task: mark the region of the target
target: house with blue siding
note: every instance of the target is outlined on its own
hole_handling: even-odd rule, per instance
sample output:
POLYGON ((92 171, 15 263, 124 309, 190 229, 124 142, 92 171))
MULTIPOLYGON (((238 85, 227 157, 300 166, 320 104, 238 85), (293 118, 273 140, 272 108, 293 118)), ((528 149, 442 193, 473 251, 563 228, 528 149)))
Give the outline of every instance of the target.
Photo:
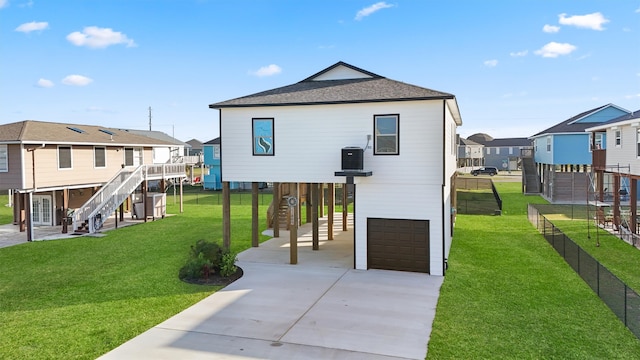
POLYGON ((594 127, 616 118, 629 114, 629 111, 613 104, 607 104, 581 113, 536 134, 530 137, 534 147, 534 158, 542 185, 542 195, 552 202, 572 202, 585 201, 589 182, 588 172, 591 171, 592 157, 592 142, 597 147, 604 147, 606 143, 606 135, 603 133, 593 134, 599 138, 591 139, 591 133, 585 131, 585 129, 594 127))
MULTIPOLYGON (((214 139, 207 142, 203 143, 204 165, 205 170, 202 175, 202 179, 203 189, 208 190, 221 190, 222 188, 221 172, 220 149, 221 144, 220 137, 214 139)), ((230 190, 247 190, 251 189, 251 182, 230 182, 230 190)), ((266 184, 262 183, 260 187, 265 188, 266 184)))

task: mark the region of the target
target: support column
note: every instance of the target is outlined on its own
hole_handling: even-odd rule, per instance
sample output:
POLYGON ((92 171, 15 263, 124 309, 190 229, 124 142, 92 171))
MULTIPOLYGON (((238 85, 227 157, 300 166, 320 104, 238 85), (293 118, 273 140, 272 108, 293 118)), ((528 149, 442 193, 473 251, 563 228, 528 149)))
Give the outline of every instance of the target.
POLYGON ((231 234, 230 223, 230 186, 228 181, 224 181, 222 184, 223 204, 222 202, 223 212, 223 246, 227 249, 229 249, 231 240, 230 239, 231 234))
POLYGON ((637 234, 637 196, 637 179, 633 178, 629 178, 630 182, 630 206, 631 214, 630 225, 632 233, 637 234))
POLYGON ((319 185, 318 183, 319 189, 318 196, 319 216, 320 218, 324 217, 324 183, 320 183, 319 185))
POLYGON ((273 186, 273 201, 272 199, 274 213, 273 226, 273 237, 279 237, 279 230, 280 226, 279 221, 279 215, 281 198, 280 191, 280 183, 274 181, 273 186))
POLYGON ((311 197, 312 189, 312 185, 311 183, 307 183, 303 186, 305 186, 306 192, 306 219, 305 223, 307 223, 311 222, 312 216, 312 204, 311 197))
POLYGON ((142 189, 142 195, 143 211, 144 221, 146 224, 148 215, 147 210, 147 201, 148 203, 147 196, 147 188, 148 184, 146 180, 144 180, 141 185, 142 189))
POLYGON ((179 193, 180 209, 180 213, 183 213, 184 210, 183 205, 183 183, 180 179, 180 184, 179 189, 180 187, 179 193))
POLYGON ((347 222, 348 218, 348 197, 347 184, 343 182, 342 187, 342 225, 343 231, 347 231, 348 230, 348 226, 347 222))
POLYGON ((259 247, 259 225, 258 216, 259 218, 258 211, 259 208, 258 203, 258 195, 259 191, 257 182, 252 182, 252 247, 259 247))
POLYGON ((290 214, 291 220, 289 224, 290 242, 290 264, 297 264, 298 260, 297 242, 298 234, 298 225, 299 221, 298 217, 299 212, 298 208, 300 207, 299 200, 298 191, 298 183, 294 183, 289 186, 293 189, 290 192, 290 196, 295 197, 298 201, 295 206, 290 206, 289 210, 290 214))
POLYGON ((319 214, 318 210, 319 204, 319 188, 320 184, 314 182, 311 186, 312 220, 312 250, 319 250, 319 225, 318 216, 319 214))
POLYGON ((27 200, 25 208, 26 210, 26 223, 27 241, 31 242, 33 239, 34 235, 32 211, 33 205, 33 201, 32 192, 28 192, 26 195, 28 200, 27 200))
POLYGON ((614 217, 613 222, 616 229, 619 230, 619 226, 621 222, 620 215, 620 198, 619 194, 620 186, 620 178, 619 174, 614 174, 613 180, 614 180, 613 198, 614 200, 614 217))
POLYGON ((328 186, 328 214, 327 212, 328 220, 328 240, 333 240, 334 238, 333 227, 334 223, 335 201, 335 185, 331 182, 328 186))
POLYGON ((19 224, 19 228, 20 232, 25 232, 26 230, 26 223, 27 211, 26 206, 27 208, 28 200, 27 193, 20 193, 20 201, 19 220, 18 218, 19 224))
POLYGON ((67 216, 68 211, 69 193, 69 189, 65 187, 62 191, 62 233, 68 233, 68 225, 69 225, 67 221, 68 217, 67 216))

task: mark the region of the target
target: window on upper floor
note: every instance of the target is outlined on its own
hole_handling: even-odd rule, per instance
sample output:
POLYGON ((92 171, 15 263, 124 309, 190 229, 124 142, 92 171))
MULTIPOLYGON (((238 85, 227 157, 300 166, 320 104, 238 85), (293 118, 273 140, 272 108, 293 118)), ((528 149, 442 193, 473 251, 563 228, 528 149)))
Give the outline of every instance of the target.
MULTIPOLYGON (((636 131, 637 149, 637 157, 640 157, 640 128, 637 128, 636 131)), ((0 164, 1 166, 1 162, 0 164)))
POLYGON ((617 147, 621 147, 621 141, 622 143, 621 134, 621 130, 618 129, 614 131, 614 136, 615 146, 617 147))
POLYGON ((253 156, 274 156, 274 118, 252 118, 253 156))
POLYGON ((124 165, 127 166, 139 166, 143 164, 143 158, 142 156, 143 152, 142 148, 136 148, 130 147, 132 148, 124 148, 124 165))
POLYGON ((0 144, 0 172, 8 172, 8 146, 5 144, 0 144))
POLYGON ((94 147, 94 167, 97 168, 102 168, 106 167, 106 148, 104 147, 94 147))
POLYGON ((58 146, 58 169, 71 169, 72 167, 72 147, 70 146, 58 146))
POLYGON ((399 114, 389 114, 387 115, 374 115, 374 155, 399 155, 399 114))
POLYGON ((213 147, 213 155, 214 159, 220 159, 220 146, 218 145, 214 146, 213 147))
POLYGON ((547 152, 551 152, 551 138, 549 135, 546 139, 546 150, 547 152))

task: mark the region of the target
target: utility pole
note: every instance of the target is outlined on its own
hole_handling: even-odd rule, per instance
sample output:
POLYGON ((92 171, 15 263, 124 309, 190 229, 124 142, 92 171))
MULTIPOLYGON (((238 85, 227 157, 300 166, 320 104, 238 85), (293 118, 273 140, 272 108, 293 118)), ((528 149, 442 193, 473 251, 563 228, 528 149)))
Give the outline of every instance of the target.
POLYGON ((149 109, 149 131, 153 130, 152 129, 152 116, 151 112, 152 110, 150 106, 149 105, 148 111, 149 109))

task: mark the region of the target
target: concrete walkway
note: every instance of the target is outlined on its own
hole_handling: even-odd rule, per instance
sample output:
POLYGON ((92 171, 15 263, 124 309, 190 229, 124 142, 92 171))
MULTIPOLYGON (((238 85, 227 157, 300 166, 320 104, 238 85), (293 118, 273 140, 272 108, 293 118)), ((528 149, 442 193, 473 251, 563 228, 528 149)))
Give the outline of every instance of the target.
MULTIPOLYGON (((289 265, 288 232, 282 231, 279 238, 275 238, 239 254, 238 265, 244 270, 244 276, 225 288, 104 355, 101 359, 380 359, 421 359, 425 358, 440 287, 444 278, 425 274, 377 270, 353 270, 353 231, 341 232, 340 214, 336 214, 335 240, 321 242, 319 251, 311 250, 311 228, 309 223, 299 230, 298 265, 289 265)), ((326 225, 320 239, 326 239, 326 225)))

